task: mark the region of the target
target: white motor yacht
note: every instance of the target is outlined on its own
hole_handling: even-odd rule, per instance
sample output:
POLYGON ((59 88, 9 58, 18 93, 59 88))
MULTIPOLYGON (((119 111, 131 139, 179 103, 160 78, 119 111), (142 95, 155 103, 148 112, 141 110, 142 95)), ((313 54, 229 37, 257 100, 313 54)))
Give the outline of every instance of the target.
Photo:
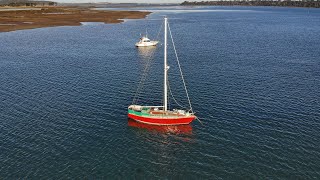
POLYGON ((146 36, 144 36, 140 38, 140 41, 135 44, 137 47, 144 47, 151 46, 155 46, 157 45, 159 41, 152 41, 146 36))

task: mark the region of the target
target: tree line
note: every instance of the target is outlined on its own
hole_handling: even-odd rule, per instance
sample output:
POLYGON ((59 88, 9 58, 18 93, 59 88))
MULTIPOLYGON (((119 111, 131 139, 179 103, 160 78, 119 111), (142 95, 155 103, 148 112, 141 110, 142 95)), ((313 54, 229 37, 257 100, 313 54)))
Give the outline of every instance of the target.
POLYGON ((274 1, 266 0, 268 1, 263 0, 245 1, 246 0, 238 1, 227 1, 221 0, 223 1, 210 1, 192 2, 186 1, 181 4, 182 5, 191 5, 193 6, 198 5, 205 6, 203 5, 218 6, 277 6, 296 7, 305 7, 320 8, 320 1, 309 0, 295 1, 287 0, 283 1, 277 0, 279 1, 274 1))
POLYGON ((56 2, 50 1, 42 1, 38 0, 40 1, 24 0, 0 0, 0 6, 56 6, 57 4, 56 2))

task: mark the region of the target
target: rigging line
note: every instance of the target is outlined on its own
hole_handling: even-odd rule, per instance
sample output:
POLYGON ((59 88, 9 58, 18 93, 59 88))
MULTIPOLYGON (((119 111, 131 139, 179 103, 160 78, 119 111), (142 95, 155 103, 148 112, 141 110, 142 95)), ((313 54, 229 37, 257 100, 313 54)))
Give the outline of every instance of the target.
POLYGON ((152 67, 152 65, 151 65, 154 61, 155 60, 150 58, 153 57, 155 52, 151 52, 153 53, 150 53, 149 57, 146 59, 148 62, 145 67, 144 72, 144 73, 141 77, 141 79, 139 83, 139 85, 136 91, 133 101, 133 103, 137 102, 142 96, 141 95, 142 90, 143 92, 145 82, 149 75, 149 73, 152 67))
POLYGON ((187 108, 178 103, 174 96, 173 95, 170 87, 169 80, 167 82, 169 91, 171 95, 173 100, 174 100, 177 105, 184 109, 188 109, 187 108))
POLYGON ((158 39, 162 29, 162 27, 164 23, 164 20, 161 24, 160 28, 156 37, 156 40, 160 40, 158 39))
POLYGON ((136 100, 136 96, 137 96, 142 87, 140 86, 142 86, 142 82, 143 82, 147 73, 147 70, 148 66, 147 64, 144 70, 144 73, 142 75, 137 89, 136 90, 134 97, 133 102, 136 100))
POLYGON ((202 126, 204 126, 203 122, 197 117, 195 118, 200 122, 202 126))
POLYGON ((155 51, 153 52, 151 52, 147 58, 146 58, 148 62, 145 67, 143 72, 144 72, 142 76, 141 77, 139 84, 134 96, 132 103, 134 104, 139 98, 139 96, 138 96, 143 87, 145 81, 148 75, 148 73, 150 69, 152 61, 153 60, 150 60, 153 55, 154 55, 155 51))
MULTIPOLYGON (((144 73, 141 78, 137 89, 132 102, 133 104, 138 101, 140 96, 139 95, 139 94, 143 87, 144 83, 144 82, 146 79, 151 66, 151 61, 149 59, 155 54, 155 50, 152 54, 151 52, 149 57, 147 57, 148 62, 144 70, 144 73)), ((161 24, 160 28, 158 32, 156 40, 157 38, 157 41, 161 32, 162 27, 164 23, 164 20, 161 24)))
POLYGON ((175 53, 176 59, 178 63, 179 68, 181 77, 183 82, 185 91, 187 96, 190 107, 191 112, 193 112, 193 111, 190 99, 188 93, 186 86, 186 85, 183 75, 181 68, 181 67, 177 53, 176 49, 172 35, 171 30, 169 23, 168 22, 168 26, 170 37, 171 37, 172 43, 175 53))
POLYGON ((148 72, 150 68, 148 68, 149 67, 151 67, 149 66, 147 67, 146 67, 147 69, 145 73, 143 75, 141 79, 138 87, 134 97, 133 102, 134 103, 138 101, 140 97, 140 93, 143 89, 143 87, 148 75, 148 72))

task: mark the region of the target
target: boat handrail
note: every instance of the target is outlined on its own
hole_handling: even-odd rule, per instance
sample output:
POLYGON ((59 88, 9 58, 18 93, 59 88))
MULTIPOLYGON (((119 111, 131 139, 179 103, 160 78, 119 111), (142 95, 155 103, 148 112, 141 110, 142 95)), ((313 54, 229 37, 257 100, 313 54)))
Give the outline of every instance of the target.
POLYGON ((149 107, 147 108, 151 107, 149 108, 154 107, 165 107, 163 106, 141 106, 144 107, 149 107))

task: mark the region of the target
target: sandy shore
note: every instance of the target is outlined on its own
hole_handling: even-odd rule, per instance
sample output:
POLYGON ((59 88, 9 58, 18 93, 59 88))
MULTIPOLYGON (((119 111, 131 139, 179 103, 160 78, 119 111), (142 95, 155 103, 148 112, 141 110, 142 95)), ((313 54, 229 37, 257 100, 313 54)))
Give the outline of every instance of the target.
POLYGON ((81 22, 93 22, 114 23, 118 23, 124 21, 120 19, 136 19, 143 18, 151 12, 125 11, 112 11, 92 10, 88 8, 66 7, 43 7, 41 8, 24 9, 18 8, 9 10, 0 8, 0 32, 6 32, 18 30, 38 28, 44 27, 65 26, 77 26, 81 25, 81 22))

